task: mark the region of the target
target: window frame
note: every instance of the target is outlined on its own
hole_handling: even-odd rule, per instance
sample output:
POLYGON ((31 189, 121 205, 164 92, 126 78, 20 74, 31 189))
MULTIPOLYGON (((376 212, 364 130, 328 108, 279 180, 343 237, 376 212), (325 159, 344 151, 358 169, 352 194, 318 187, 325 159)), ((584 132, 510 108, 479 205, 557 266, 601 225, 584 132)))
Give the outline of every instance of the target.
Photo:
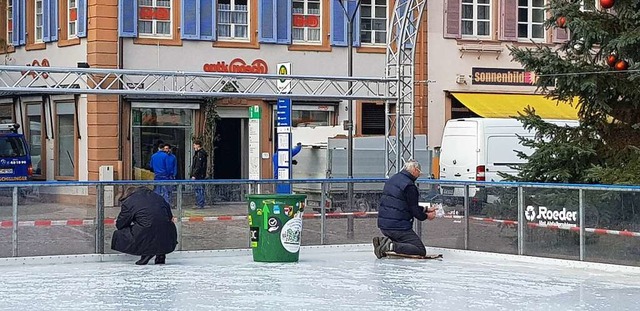
MULTIPOLYGON (((219 1, 215 1, 216 7, 215 13, 216 15, 216 23, 215 28, 217 40, 223 42, 251 42, 252 18, 251 12, 252 10, 252 5, 253 5, 251 0, 244 0, 247 2, 246 7, 247 5, 246 17, 247 21, 246 28, 246 38, 242 37, 238 37, 234 36, 235 32, 236 24, 228 23, 231 27, 230 26, 230 31, 233 35, 229 37, 225 37, 220 35, 221 23, 222 18, 220 16, 220 5, 219 1)), ((235 12, 242 12, 234 10, 236 0, 229 0, 230 4, 232 8, 228 10, 232 15, 234 11, 235 12)))
MULTIPOLYGON (((389 28, 389 22, 391 14, 390 10, 392 10, 393 4, 390 0, 385 0, 385 31, 384 42, 380 43, 367 42, 363 40, 362 35, 365 31, 363 27, 364 24, 363 19, 363 8, 365 4, 361 2, 359 10, 360 12, 359 18, 360 20, 360 27, 358 35, 360 36, 360 45, 363 47, 386 47, 389 28)), ((370 20, 381 19, 375 17, 375 8, 382 5, 375 4, 376 0, 370 0, 372 9, 371 10, 372 16, 368 16, 370 20)), ((375 34, 377 30, 369 29, 371 30, 365 30, 372 32, 371 37, 372 41, 375 41, 375 34)))
POLYGON ((547 13, 545 8, 546 0, 542 0, 542 6, 538 7, 534 7, 533 4, 534 0, 527 0, 527 6, 521 6, 518 0, 517 5, 517 23, 516 32, 518 41, 530 41, 542 43, 547 42, 548 36, 546 29, 544 27, 545 18, 547 13), (533 27, 534 25, 542 27, 542 38, 533 38, 533 27), (534 10, 541 10, 543 15, 543 19, 539 22, 533 22, 534 10), (521 24, 527 24, 527 37, 521 37, 519 33, 519 29, 521 24), (527 22, 520 22, 520 10, 527 8, 527 22))
POLYGON ((302 2, 303 6, 303 12, 297 14, 292 10, 292 44, 309 45, 322 45, 323 41, 323 31, 325 26, 323 24, 323 16, 326 10, 325 11, 323 0, 292 0, 292 6, 294 2, 302 2), (306 26, 298 27, 293 26, 294 15, 310 16, 317 16, 318 20, 318 25, 317 29, 319 33, 317 41, 311 41, 308 39, 310 30, 315 28, 311 28, 306 26), (309 13, 309 2, 318 3, 319 12, 317 14, 313 14, 309 13), (293 36, 293 29, 303 29, 303 40, 296 40, 293 36))
POLYGON ((34 35, 34 43, 44 43, 44 0, 34 0, 34 19, 33 23, 34 31, 32 32, 34 35), (38 13, 38 4, 40 4, 40 13, 38 13), (39 30, 39 36, 37 35, 39 30), (38 17, 40 17, 39 22, 38 17), (40 22, 40 25, 37 23, 40 22))
MULTIPOLYGON (((53 117, 55 138, 53 151, 54 175, 54 180, 78 180, 78 155, 79 151, 78 136, 77 101, 73 100, 61 100, 57 101, 52 101, 53 105, 53 117), (72 104, 74 109, 72 116, 73 120, 73 139, 74 143, 73 152, 73 159, 74 163, 73 172, 73 176, 60 175, 60 170, 59 145, 61 141, 60 138, 61 136, 60 131, 59 116, 62 116, 58 113, 59 109, 59 104, 72 104)), ((63 115, 69 115, 68 113, 63 115)))
POLYGON ((469 0, 472 2, 464 2, 464 0, 461 0, 460 23, 460 36, 465 39, 492 39, 493 19, 493 0, 487 0, 489 3, 479 3, 479 0, 469 0), (481 7, 488 7, 489 11, 487 19, 480 20, 478 17, 478 9, 481 7), (488 34, 484 35, 478 35, 478 24, 481 22, 486 22, 488 26, 487 25, 488 34), (472 8, 472 19, 464 18, 463 15, 464 7, 470 5, 472 8), (463 24, 466 21, 472 21, 472 34, 465 34, 463 24))
MULTIPOLYGON (((43 37, 38 41, 35 36, 36 32, 36 1, 26 1, 26 41, 25 50, 29 51, 34 50, 41 50, 46 49, 46 44, 43 40, 43 37)), ((42 2, 44 0, 38 0, 42 2)), ((44 21, 42 18, 42 24, 44 21)), ((42 32, 42 37, 44 34, 42 32)))
MULTIPOLYGON (((0 107, 8 107, 10 111, 10 119, 11 117, 10 123, 15 123, 16 118, 15 111, 15 107, 13 103, 13 102, 0 102, 0 107)), ((2 124, 1 120, 3 119, 0 119, 0 124, 2 124)))
POLYGON ((79 37, 77 36, 78 30, 78 9, 79 11, 78 4, 78 0, 66 0, 64 1, 68 4, 67 5, 64 11, 66 14, 66 18, 65 22, 67 27, 66 33, 67 35, 67 39, 73 39, 79 37), (73 8, 75 11, 76 17, 75 21, 71 21, 72 13, 73 8), (71 2, 72 2, 76 3, 74 7, 71 6, 71 2), (72 34, 71 31, 73 28, 74 32, 72 34))
MULTIPOLYGON (((182 40, 180 32, 181 10, 181 0, 168 0, 171 1, 171 36, 167 37, 141 36, 139 30, 137 26, 138 32, 136 37, 134 37, 134 44, 146 45, 167 46, 182 46, 182 40)), ((139 19, 134 22, 138 23, 139 19)))
POLYGON ((5 20, 3 22, 4 27, 3 32, 6 36, 5 39, 6 43, 6 47, 12 46, 13 40, 13 7, 14 9, 13 2, 15 0, 6 0, 5 20))
POLYGON ((44 101, 29 101, 24 103, 24 116, 23 116, 25 127, 23 128, 23 132, 28 142, 31 156, 33 156, 33 145, 31 137, 31 124, 29 119, 30 115, 28 110, 29 106, 39 106, 40 120, 40 174, 36 174, 36 163, 32 162, 33 172, 32 180, 46 180, 47 176, 47 161, 46 139, 47 133, 46 112, 44 108, 44 101))
POLYGON ((176 20, 174 17, 174 11, 176 6, 173 0, 148 0, 152 2, 152 6, 142 5, 142 1, 137 1, 138 5, 136 9, 139 11, 142 7, 150 8, 155 11, 159 8, 168 8, 164 6, 158 6, 158 1, 165 1, 169 3, 169 18, 168 22, 169 34, 158 34, 158 23, 165 23, 168 21, 155 19, 147 20, 143 20, 139 13, 136 23, 138 23, 138 38, 151 39, 165 40, 169 39, 173 39, 176 34, 174 27, 176 20), (140 21, 147 22, 151 21, 152 25, 152 33, 142 33, 140 25, 140 21))

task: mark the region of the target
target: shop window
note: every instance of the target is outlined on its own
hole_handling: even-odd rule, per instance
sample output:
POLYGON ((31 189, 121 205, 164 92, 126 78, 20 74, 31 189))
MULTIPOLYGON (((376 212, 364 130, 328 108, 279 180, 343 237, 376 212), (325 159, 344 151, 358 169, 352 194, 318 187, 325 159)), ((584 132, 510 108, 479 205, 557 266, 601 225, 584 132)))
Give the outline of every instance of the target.
POLYGON ((386 45, 388 12, 387 0, 362 0, 360 10, 360 41, 362 45, 386 45))
POLYGON ((218 18, 217 33, 219 40, 249 40, 248 32, 249 28, 249 9, 248 0, 219 0, 217 5, 218 11, 218 18))
POLYGON ((362 135, 385 135, 385 106, 381 104, 371 103, 361 103, 361 131, 362 135))
POLYGON ((13 109, 13 105, 11 104, 0 104, 0 124, 14 123, 14 119, 13 118, 14 114, 13 109))
POLYGON ((172 34, 172 20, 171 15, 172 7, 171 0, 139 0, 138 9, 138 26, 139 36, 144 37, 165 37, 170 38, 172 34))
POLYGON ((55 175, 57 180, 62 180, 66 179, 71 180, 75 179, 76 175, 76 141, 76 129, 75 102, 56 102, 55 107, 56 114, 55 121, 56 128, 55 145, 55 166, 56 164, 55 175))
POLYGON ((518 27, 517 29, 518 39, 523 40, 533 40, 539 42, 544 41, 545 37, 544 20, 545 22, 545 13, 544 0, 518 0, 518 27))
POLYGON ((462 10, 461 17, 462 37, 490 37, 491 33, 491 0, 462 0, 462 10))
POLYGON ((321 24, 322 19, 321 2, 320 0, 294 0, 293 3, 292 14, 293 12, 292 21, 292 38, 294 43, 304 43, 321 44, 321 24))
POLYGON ((31 154, 31 159, 34 172, 34 179, 46 179, 46 170, 45 168, 46 158, 44 146, 46 129, 44 126, 44 116, 42 108, 43 107, 41 102, 31 103, 26 104, 26 109, 27 115, 25 132, 28 138, 31 154))
POLYGON ((292 126, 297 127, 305 127, 322 126, 326 126, 333 125, 331 121, 332 119, 332 112, 328 111, 303 111, 294 109, 292 112, 292 126))

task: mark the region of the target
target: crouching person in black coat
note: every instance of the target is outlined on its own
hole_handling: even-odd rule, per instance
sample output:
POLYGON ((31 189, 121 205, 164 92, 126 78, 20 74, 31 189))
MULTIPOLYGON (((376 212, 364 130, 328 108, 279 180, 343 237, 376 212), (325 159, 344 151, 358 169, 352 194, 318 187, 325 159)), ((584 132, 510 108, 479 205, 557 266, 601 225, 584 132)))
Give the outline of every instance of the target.
POLYGON ((121 210, 115 223, 117 230, 113 233, 111 248, 117 251, 133 255, 138 255, 142 258, 135 263, 139 265, 146 265, 151 258, 156 257, 155 264, 165 264, 165 255, 174 251, 177 244, 177 234, 176 227, 172 220, 173 217, 170 206, 162 197, 146 187, 134 187, 126 190, 120 200, 121 210))

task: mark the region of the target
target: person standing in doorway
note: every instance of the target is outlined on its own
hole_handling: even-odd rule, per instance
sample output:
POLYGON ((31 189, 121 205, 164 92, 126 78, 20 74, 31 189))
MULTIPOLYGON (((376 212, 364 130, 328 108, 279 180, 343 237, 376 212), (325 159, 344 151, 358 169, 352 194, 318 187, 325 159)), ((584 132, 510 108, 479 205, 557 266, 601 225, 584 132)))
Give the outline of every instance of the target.
MULTIPOLYGON (((170 144, 166 143, 163 147, 163 150, 167 155, 166 161, 167 169, 169 175, 168 180, 175 180, 177 173, 177 160, 176 156, 172 153, 172 149, 170 144)), ((166 196, 164 196, 165 200, 171 205, 172 201, 172 197, 174 185, 170 185, 166 187, 166 196)))
MULTIPOLYGON (((193 180, 201 180, 206 178, 207 165, 208 155, 204 149, 202 149, 202 142, 199 140, 195 140, 193 144, 194 151, 190 173, 190 178, 193 180)), ((204 188, 202 184, 198 184, 194 186, 196 198, 197 207, 202 209, 205 205, 205 199, 204 188)))
MULTIPOLYGON (((168 154, 164 151, 164 147, 165 143, 159 140, 157 144, 158 148, 157 152, 153 154, 150 161, 149 166, 154 174, 154 180, 160 181, 163 180, 169 180, 171 175, 168 168, 167 163, 168 154)), ((154 190, 157 194, 163 197, 168 203, 167 186, 165 185, 155 185, 154 190)))

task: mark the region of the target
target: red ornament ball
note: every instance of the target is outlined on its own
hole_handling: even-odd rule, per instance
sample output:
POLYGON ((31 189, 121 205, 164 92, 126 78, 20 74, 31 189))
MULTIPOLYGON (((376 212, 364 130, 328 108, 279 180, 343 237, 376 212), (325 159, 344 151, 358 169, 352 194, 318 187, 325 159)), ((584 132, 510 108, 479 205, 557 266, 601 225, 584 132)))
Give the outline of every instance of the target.
POLYGON ((615 2, 615 0, 600 0, 600 4, 602 8, 607 9, 608 9, 614 6, 615 2))
POLYGON ((629 66, 628 62, 627 62, 623 60, 618 60, 615 65, 615 69, 620 71, 625 70, 627 70, 629 66))
POLYGON ((561 16, 556 19, 556 26, 560 28, 565 28, 566 26, 566 21, 567 21, 566 17, 562 16, 561 16))
POLYGON ((611 55, 607 56, 607 61, 606 59, 607 64, 611 67, 614 67, 616 65, 617 59, 618 61, 617 55, 613 54, 609 54, 611 55))

